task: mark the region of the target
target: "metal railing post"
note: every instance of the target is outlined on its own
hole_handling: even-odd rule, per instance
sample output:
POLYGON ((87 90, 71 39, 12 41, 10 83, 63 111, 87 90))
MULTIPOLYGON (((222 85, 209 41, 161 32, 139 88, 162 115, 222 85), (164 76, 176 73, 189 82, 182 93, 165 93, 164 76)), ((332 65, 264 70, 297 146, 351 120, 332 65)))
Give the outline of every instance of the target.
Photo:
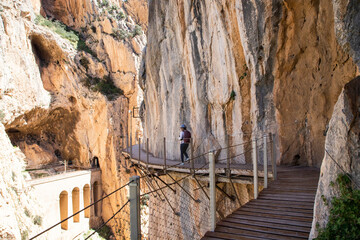
POLYGON ((255 136, 254 139, 252 143, 253 153, 253 157, 252 155, 253 161, 253 174, 254 192, 254 199, 257 199, 258 195, 258 164, 257 147, 257 141, 255 136))
POLYGON ((129 150, 129 135, 127 135, 126 138, 126 152, 130 151, 129 150))
POLYGON ((210 231, 214 231, 216 226, 216 189, 215 170, 215 165, 214 154, 215 153, 211 152, 209 154, 209 174, 210 194, 210 231))
POLYGON ((165 175, 167 171, 167 166, 166 151, 166 139, 165 136, 163 142, 164 140, 164 155, 163 153, 164 159, 164 171, 165 175))
POLYGON ((270 155, 272 166, 273 179, 276 180, 277 178, 276 160, 275 143, 274 139, 274 135, 270 133, 269 132, 270 146, 270 155))
POLYGON ((268 186, 268 162, 267 145, 267 138, 266 133, 263 137, 263 154, 264 158, 263 162, 264 178, 264 188, 267 188, 268 186))
POLYGON ((194 155, 194 144, 192 139, 190 139, 190 148, 191 146, 190 156, 191 172, 193 176, 195 175, 194 162, 193 153, 194 155))
POLYGON ((129 110, 130 122, 130 132, 129 136, 130 138, 129 142, 130 146, 130 157, 131 159, 133 155, 132 154, 132 112, 133 111, 129 110))
POLYGON ((146 155, 147 153, 146 160, 146 167, 148 171, 149 167, 149 165, 148 167, 149 163, 149 138, 147 138, 146 141, 146 155))
POLYGON ((139 153, 138 157, 139 157, 138 161, 138 165, 140 166, 141 158, 141 138, 139 138, 139 148, 138 155, 139 153))
POLYGON ((132 135, 130 132, 130 158, 134 157, 133 156, 132 151, 132 146, 133 148, 132 144, 133 146, 132 141, 132 135))
POLYGON ((229 146, 229 144, 227 144, 228 150, 227 150, 228 152, 226 162, 227 160, 226 165, 226 174, 229 179, 231 175, 230 164, 231 158, 231 154, 229 146), (229 156, 230 154, 230 158, 229 156))
POLYGON ((140 177, 138 176, 132 176, 131 178, 130 176, 129 191, 130 211, 130 234, 131 240, 139 240, 141 239, 141 235, 140 214, 140 177))

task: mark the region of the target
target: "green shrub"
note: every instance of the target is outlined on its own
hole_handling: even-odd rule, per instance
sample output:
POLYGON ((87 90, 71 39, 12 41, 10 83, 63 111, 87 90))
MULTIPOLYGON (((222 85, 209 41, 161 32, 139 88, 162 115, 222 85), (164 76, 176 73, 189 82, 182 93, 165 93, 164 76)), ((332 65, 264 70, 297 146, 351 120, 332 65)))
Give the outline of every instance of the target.
POLYGON ((123 40, 129 38, 133 37, 131 36, 133 35, 129 32, 125 30, 121 29, 113 29, 113 33, 111 35, 115 38, 119 40, 123 40))
POLYGON ((125 13, 122 11, 121 11, 117 14, 116 18, 119 20, 125 19, 126 17, 125 13))
POLYGON ((25 231, 21 231, 21 238, 22 240, 26 240, 29 239, 29 234, 27 230, 23 230, 25 231))
POLYGON ((84 51, 90 54, 96 58, 97 58, 97 54, 94 52, 89 48, 84 40, 80 38, 79 33, 73 30, 72 30, 64 24, 58 21, 51 21, 45 18, 40 15, 38 15, 35 20, 35 23, 39 25, 47 27, 51 30, 59 35, 63 38, 69 40, 78 51, 84 51))
POLYGON ((99 236, 105 239, 110 239, 113 234, 111 230, 111 228, 106 225, 104 226, 100 229, 99 230, 98 232, 99 236))
POLYGON ((143 33, 141 26, 137 25, 136 25, 133 32, 133 37, 137 36, 138 35, 142 35, 143 33))
POLYGON ((27 209, 25 206, 24 213, 27 217, 31 217, 31 214, 28 208, 27 209))
POLYGON ((116 13, 118 11, 118 7, 115 5, 111 5, 113 6, 108 7, 108 12, 111 14, 116 13))
POLYGON ((42 217, 37 215, 33 218, 33 222, 36 226, 37 225, 41 226, 42 224, 42 217))
POLYGON ((120 89, 116 87, 109 76, 102 78, 104 79, 97 78, 93 78, 89 76, 86 76, 88 77, 80 81, 91 90, 95 92, 99 92, 106 96, 109 101, 116 99, 119 96, 124 94, 123 90, 120 89))
MULTIPOLYGON (((347 175, 339 175, 336 182, 339 187, 340 191, 340 197, 335 197, 331 200, 331 204, 329 220, 325 228, 323 229, 319 229, 317 240, 325 240, 330 239, 345 240, 359 239, 360 227, 360 190, 353 190, 350 179, 347 175)), ((328 204, 326 200, 322 197, 325 204, 328 204)))
POLYGON ((100 92, 108 97, 109 100, 113 100, 115 96, 123 95, 123 91, 115 86, 112 81, 100 81, 99 83, 94 86, 94 90, 100 92))
POLYGON ((78 43, 79 39, 79 37, 78 33, 74 31, 69 28, 64 24, 59 21, 51 21, 48 19, 47 19, 40 15, 38 15, 35 19, 35 23, 39 25, 47 27, 51 30, 56 33, 63 38, 68 40, 76 47, 78 43))
POLYGON ((97 56, 97 54, 90 49, 87 45, 86 42, 80 39, 77 44, 77 50, 79 51, 83 51, 88 53, 94 57, 94 58, 98 59, 97 56))
POLYGON ((109 5, 109 1, 107 0, 101 0, 103 1, 99 0, 98 0, 99 6, 100 7, 108 7, 109 5))

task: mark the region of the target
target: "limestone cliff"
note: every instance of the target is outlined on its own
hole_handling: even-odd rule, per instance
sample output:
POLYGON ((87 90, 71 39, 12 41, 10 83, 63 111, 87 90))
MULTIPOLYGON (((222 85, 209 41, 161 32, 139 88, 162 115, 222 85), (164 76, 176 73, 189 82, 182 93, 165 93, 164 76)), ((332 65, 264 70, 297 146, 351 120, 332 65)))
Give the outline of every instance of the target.
MULTIPOLYGON (((356 137, 358 133, 355 96, 359 96, 358 80, 348 83, 359 74, 360 58, 360 38, 358 30, 360 15, 359 0, 298 1, 294 0, 217 0, 126 0, 1 0, 0 7, 0 138, 2 144, 0 186, 1 219, 10 219, 1 222, 0 237, 17 238, 38 230, 34 218, 42 213, 25 211, 27 205, 34 203, 31 193, 18 191, 27 187, 21 172, 24 161, 28 168, 56 167, 69 160, 75 168, 89 167, 91 158, 97 157, 101 164, 103 193, 108 193, 128 182, 129 172, 126 160, 121 153, 129 128, 128 111, 140 106, 145 134, 150 140, 150 151, 161 157, 163 137, 167 139, 167 157, 178 159, 178 136, 180 124, 185 123, 193 133, 195 156, 210 149, 245 142, 242 147, 221 152, 222 157, 233 156, 251 148, 250 139, 269 132, 276 134, 278 163, 284 164, 320 166, 324 155, 324 147, 334 146, 334 156, 337 160, 345 150, 344 167, 358 177, 356 153, 359 146, 356 137), (339 119, 343 120, 345 126, 339 126, 339 119), (142 56, 146 45, 145 62, 142 56)), ((205 220, 207 209, 190 200, 183 190, 177 188, 178 195, 170 198, 175 207, 184 213, 179 219, 160 199, 150 199, 150 212, 149 236, 163 235, 169 238, 198 239, 207 229, 196 224, 205 220), (169 223, 163 223, 170 216, 169 223)), ((338 173, 325 154, 315 210, 315 222, 325 223, 327 215, 318 196, 333 194, 325 186, 338 173)), ((126 191, 114 195, 103 202, 102 219, 109 219, 126 200, 126 191)), ((128 235, 128 218, 120 216, 111 223, 112 230, 120 237, 128 235)), ((251 187, 240 184, 237 188, 243 203, 250 199, 251 187)), ((131 131, 136 138, 142 136, 141 120, 133 119, 131 131)), ((221 198, 221 213, 226 215, 236 205, 221 198)), ((201 194, 190 179, 181 184, 196 196, 201 194)), ((249 162, 249 155, 236 157, 235 162, 249 162)))
MULTIPOLYGON (((5 0, 0 3, 0 83, 1 95, 0 99, 1 121, 5 128, 1 133, 2 138, 10 138, 12 145, 17 146, 26 155, 11 167, 10 159, 1 157, 1 163, 11 172, 12 167, 16 168, 24 159, 28 169, 51 168, 50 174, 66 160, 76 168, 90 167, 90 160, 97 156, 102 172, 102 185, 104 193, 109 193, 129 179, 122 179, 119 169, 124 172, 125 163, 121 158, 121 150, 125 145, 128 122, 128 110, 139 105, 142 99, 141 92, 138 83, 138 72, 142 57, 142 51, 146 43, 144 31, 147 27, 147 21, 141 13, 147 6, 145 1, 137 0, 124 2, 61 0, 57 1, 37 0, 5 0)), ((118 205, 126 199, 125 192, 103 202, 103 218, 108 219, 117 209, 118 205)), ((141 127, 138 121, 133 121, 133 132, 141 135, 141 127)), ((20 233, 14 223, 14 231, 9 233, 19 239, 20 233)), ((5 194, 0 198, 11 205, 13 201, 5 194)), ((6 229, 14 222, 2 222, 1 227, 6 229)), ((117 220, 112 229, 115 233, 121 220, 117 220)), ((10 143, 3 148, 13 148, 10 143)), ((32 234, 38 229, 32 226, 32 234)), ((6 181, 7 177, 1 179, 1 184, 6 181)))
MULTIPOLYGON (((358 56, 358 47, 346 48, 342 46, 357 46, 356 31, 352 30, 356 24, 358 11, 351 7, 357 1, 247 1, 243 0, 221 1, 154 1, 149 1, 149 16, 148 43, 146 55, 146 76, 143 80, 144 96, 144 123, 145 135, 150 138, 151 151, 158 155, 162 154, 161 138, 165 136, 169 140, 167 156, 177 158, 178 152, 176 139, 181 122, 187 124, 193 132, 198 153, 214 146, 224 146, 247 141, 253 136, 259 136, 266 132, 276 133, 280 157, 277 163, 320 166, 327 127, 335 103, 343 85, 355 77, 358 70, 356 64, 358 56), (339 5, 346 5, 349 13, 339 10, 339 5), (342 35, 342 41, 337 40, 342 35)), ((235 161, 244 162, 245 158, 240 158, 235 161)), ((224 155, 237 153, 222 152, 224 155)))
POLYGON ((358 77, 345 85, 334 108, 333 114, 329 124, 329 128, 325 144, 325 156, 322 163, 321 172, 316 198, 314 210, 314 216, 312 230, 310 237, 311 239, 317 236, 317 227, 324 228, 328 222, 331 199, 335 196, 339 196, 339 191, 337 187, 332 187, 331 182, 336 183, 336 179, 339 174, 348 173, 354 181, 353 187, 357 188, 360 184, 360 111, 360 77, 358 77))

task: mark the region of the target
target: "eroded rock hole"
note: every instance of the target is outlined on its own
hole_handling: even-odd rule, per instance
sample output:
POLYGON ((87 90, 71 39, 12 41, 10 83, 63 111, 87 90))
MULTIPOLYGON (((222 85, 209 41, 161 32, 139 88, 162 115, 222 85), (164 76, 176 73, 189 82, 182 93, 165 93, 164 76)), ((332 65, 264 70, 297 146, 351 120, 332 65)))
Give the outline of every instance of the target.
POLYGON ((296 165, 300 165, 300 155, 298 154, 296 154, 293 159, 293 163, 296 165))
POLYGON ((61 159, 61 153, 59 149, 56 149, 54 152, 55 156, 59 159, 61 159))
POLYGON ((76 104, 77 101, 75 97, 71 96, 68 98, 69 100, 72 104, 76 104))
POLYGON ((50 51, 44 45, 42 40, 39 36, 35 35, 31 37, 31 43, 33 52, 36 58, 36 61, 40 68, 41 67, 47 67, 51 61, 52 59, 52 57, 50 51))

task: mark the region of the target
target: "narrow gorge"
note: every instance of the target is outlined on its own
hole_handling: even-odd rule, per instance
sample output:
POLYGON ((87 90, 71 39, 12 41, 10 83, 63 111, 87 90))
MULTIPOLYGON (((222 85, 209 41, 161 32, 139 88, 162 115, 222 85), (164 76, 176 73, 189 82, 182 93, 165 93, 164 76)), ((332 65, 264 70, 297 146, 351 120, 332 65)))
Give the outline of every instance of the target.
MULTIPOLYGON (((350 177, 355 192, 360 184, 360 0, 269 0, 1 0, 0 5, 0 160, 0 239, 28 239, 93 203, 92 207, 41 235, 36 239, 84 239, 97 230, 92 239, 130 239, 129 177, 140 175, 141 213, 141 239, 200 239, 209 231, 210 197, 209 171, 203 169, 209 161, 206 154, 214 150, 216 164, 229 157, 234 166, 253 166, 253 139, 262 139, 264 135, 273 137, 275 162, 278 167, 306 167, 319 170, 320 174, 314 205, 313 221, 309 238, 314 240, 329 221, 333 198, 342 192, 334 186, 338 176, 345 173, 350 177), (192 135, 190 157, 200 173, 180 167, 179 131, 184 123, 192 135), (166 159, 173 168, 164 166, 157 169, 145 159, 166 159), (139 164, 142 150, 144 154, 143 165, 139 164)), ((254 198, 254 183, 250 175, 240 176, 237 182, 224 179, 239 170, 235 167, 217 176, 216 213, 218 222, 254 198)), ((259 150, 259 163, 263 169, 265 151, 259 150)), ((263 173, 260 173, 260 192, 264 187, 263 173)))

